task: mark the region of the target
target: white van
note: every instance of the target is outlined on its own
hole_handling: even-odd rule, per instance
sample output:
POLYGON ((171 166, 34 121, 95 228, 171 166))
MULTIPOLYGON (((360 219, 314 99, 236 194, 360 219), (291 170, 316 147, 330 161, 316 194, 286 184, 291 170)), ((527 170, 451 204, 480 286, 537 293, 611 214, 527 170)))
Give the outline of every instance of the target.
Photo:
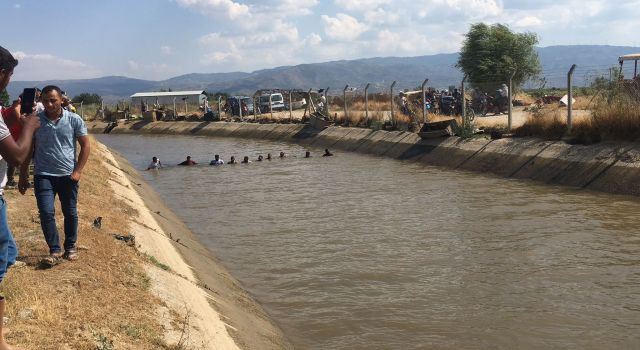
POLYGON ((270 110, 270 100, 271 102, 271 107, 272 111, 285 110, 284 99, 281 93, 274 93, 272 94, 264 95, 260 96, 258 102, 260 109, 261 113, 268 113, 270 110))

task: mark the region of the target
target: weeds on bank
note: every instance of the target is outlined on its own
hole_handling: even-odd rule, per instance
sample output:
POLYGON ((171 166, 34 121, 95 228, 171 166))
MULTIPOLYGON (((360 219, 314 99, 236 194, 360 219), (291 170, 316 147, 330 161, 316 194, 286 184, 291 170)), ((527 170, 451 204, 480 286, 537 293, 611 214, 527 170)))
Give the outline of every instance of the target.
POLYGON ((112 350, 114 349, 113 342, 110 340, 105 336, 101 334, 97 336, 96 350, 112 350))
POLYGON ((591 117, 577 118, 573 122, 571 133, 567 133, 566 109, 557 107, 543 107, 533 113, 526 123, 516 130, 516 135, 541 137, 546 139, 557 140, 566 136, 570 143, 591 144, 602 140, 625 141, 634 141, 640 137, 640 90, 636 84, 625 82, 620 82, 590 98, 588 104, 591 108, 591 117))
POLYGON ((171 271, 171 269, 169 266, 158 261, 153 255, 145 254, 145 255, 150 262, 154 265, 158 267, 163 270, 167 271, 171 271))

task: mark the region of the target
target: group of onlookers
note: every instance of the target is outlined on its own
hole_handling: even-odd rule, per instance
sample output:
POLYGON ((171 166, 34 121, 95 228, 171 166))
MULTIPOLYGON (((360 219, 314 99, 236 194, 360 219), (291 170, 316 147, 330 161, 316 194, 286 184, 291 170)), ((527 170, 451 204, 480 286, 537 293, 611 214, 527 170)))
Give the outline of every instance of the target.
MULTIPOLYGON (((6 203, 4 196, 4 188, 8 181, 7 172, 9 164, 19 171, 18 191, 24 195, 31 186, 29 179, 31 161, 33 161, 33 186, 43 234, 48 247, 48 252, 40 262, 47 267, 51 267, 65 260, 74 261, 78 259, 77 243, 78 219, 77 203, 79 183, 90 153, 90 145, 85 124, 81 117, 74 113, 68 98, 58 86, 48 85, 34 95, 37 101, 26 101, 19 97, 7 108, 1 107, 0 134, 0 282, 4 279, 7 269, 12 266, 26 264, 17 260, 18 250, 8 223, 6 203), (64 219, 64 241, 61 247, 55 217, 55 208, 54 204, 56 195, 60 201, 64 219), (80 144, 80 152, 76 160, 76 144, 80 144), (33 111, 22 110, 28 106, 34 105, 33 111)), ((5 90, 10 81, 18 62, 7 49, 0 47, 0 91, 5 90)), ((5 342, 2 330, 2 321, 5 309, 5 298, 0 294, 0 349, 14 349, 5 342)))

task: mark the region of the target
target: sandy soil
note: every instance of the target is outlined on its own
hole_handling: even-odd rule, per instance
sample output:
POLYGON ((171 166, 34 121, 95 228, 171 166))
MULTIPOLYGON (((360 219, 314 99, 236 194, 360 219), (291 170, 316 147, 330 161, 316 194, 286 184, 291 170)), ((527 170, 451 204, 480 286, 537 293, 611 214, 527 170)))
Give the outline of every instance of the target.
MULTIPOLYGON (((190 346, 199 349, 291 349, 292 347, 280 330, 269 318, 262 308, 200 243, 194 240, 193 234, 179 218, 166 207, 158 195, 125 159, 100 144, 100 152, 109 164, 110 170, 117 180, 111 182, 113 190, 131 203, 140 213, 137 221, 132 228, 140 251, 154 257, 159 263, 169 266, 170 272, 155 266, 148 266, 147 271, 152 280, 152 291, 165 301, 169 309, 181 310, 181 317, 189 320, 190 330, 174 329, 166 334, 169 342, 176 343, 187 333, 190 346)), ((161 316, 170 310, 157 310, 161 316)))

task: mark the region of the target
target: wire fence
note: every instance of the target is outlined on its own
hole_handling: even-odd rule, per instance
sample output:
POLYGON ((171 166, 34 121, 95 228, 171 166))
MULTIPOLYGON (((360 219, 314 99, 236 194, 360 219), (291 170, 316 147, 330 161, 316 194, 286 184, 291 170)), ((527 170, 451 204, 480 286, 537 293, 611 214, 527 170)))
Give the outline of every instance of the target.
POLYGON ((520 107, 538 103, 564 103, 568 107, 567 118, 571 117, 573 98, 563 98, 564 95, 579 96, 593 95, 597 86, 607 82, 612 83, 624 77, 633 77, 637 70, 633 63, 622 67, 605 65, 584 65, 573 68, 567 67, 563 70, 555 67, 542 71, 539 77, 525 82, 517 92, 508 77, 491 77, 483 81, 466 81, 466 78, 443 87, 430 86, 426 76, 422 86, 397 88, 398 82, 388 82, 387 86, 365 82, 349 83, 339 87, 258 90, 253 96, 231 96, 224 94, 209 97, 204 105, 186 103, 181 105, 155 106, 146 110, 125 101, 108 105, 85 105, 81 113, 85 119, 101 119, 112 121, 120 119, 145 118, 151 113, 152 120, 221 120, 268 123, 304 123, 317 116, 336 125, 367 127, 377 129, 413 130, 421 124, 449 117, 457 118, 463 121, 486 116, 503 116, 508 129, 512 127, 513 107, 520 107), (574 87, 570 80, 580 82, 580 86, 574 87), (526 90, 528 94, 522 94, 521 90, 526 90))

